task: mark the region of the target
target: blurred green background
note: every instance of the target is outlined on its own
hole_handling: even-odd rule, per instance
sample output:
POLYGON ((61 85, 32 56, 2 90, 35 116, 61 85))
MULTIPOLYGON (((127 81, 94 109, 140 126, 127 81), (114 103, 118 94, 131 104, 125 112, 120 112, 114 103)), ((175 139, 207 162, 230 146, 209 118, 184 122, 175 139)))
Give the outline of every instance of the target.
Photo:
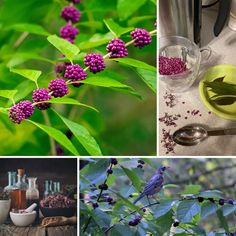
MULTIPOLYGON (((86 109, 69 105, 54 105, 59 112, 66 117, 86 127, 98 142, 104 155, 156 155, 156 95, 143 81, 132 68, 122 66, 115 62, 108 62, 107 70, 101 73, 108 73, 121 82, 131 86, 141 95, 142 99, 132 95, 106 88, 84 85, 79 88, 70 87, 70 96, 98 109, 99 113, 86 109)), ((17 95, 18 100, 25 99, 31 99, 31 92, 35 87, 34 83, 9 72, 9 67, 42 70, 43 74, 39 81, 39 87, 46 87, 50 80, 55 79, 54 66, 55 60, 61 57, 60 53, 46 40, 46 36, 31 34, 21 41, 22 32, 16 24, 23 23, 39 24, 51 34, 59 34, 59 28, 66 24, 60 17, 60 11, 69 2, 58 0, 43 0, 39 1, 31 0, 24 1, 12 0, 0 0, 0 89, 15 89, 19 91, 17 95), (53 63, 47 61, 52 59, 53 63)), ((111 18, 124 27, 128 26, 145 28, 149 31, 153 30, 156 17, 156 5, 154 0, 136 0, 131 4, 129 3, 126 11, 119 7, 126 1, 122 0, 81 0, 81 3, 76 5, 83 15, 77 25, 80 31, 75 44, 80 47, 82 53, 99 51, 105 54, 105 48, 108 41, 113 37, 103 22, 104 19, 111 18)), ((17 125, 10 122, 7 116, 0 114, 0 155, 50 155, 49 137, 43 132, 27 122, 17 125)), ((154 35, 152 44, 141 50, 132 46, 129 47, 129 57, 145 62, 156 67, 156 39, 154 35)), ((48 111, 52 126, 61 130, 66 133, 67 129, 52 111, 48 111)), ((37 109, 31 119, 40 123, 44 123, 42 112, 37 109)), ((72 141, 82 155, 88 155, 77 141, 72 137, 72 141)), ((0 98, 0 107, 9 107, 10 103, 5 98, 0 98)), ((121 38, 126 42, 130 40, 130 36, 127 34, 121 38)), ((61 154, 68 155, 68 151, 61 149, 61 154)))

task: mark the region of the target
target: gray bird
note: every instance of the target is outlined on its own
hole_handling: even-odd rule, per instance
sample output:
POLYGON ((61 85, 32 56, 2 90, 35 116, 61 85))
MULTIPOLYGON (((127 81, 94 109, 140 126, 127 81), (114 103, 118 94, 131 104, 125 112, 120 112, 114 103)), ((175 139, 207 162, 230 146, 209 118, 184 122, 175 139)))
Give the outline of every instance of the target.
POLYGON ((145 196, 148 196, 146 197, 153 195, 157 193, 162 189, 164 182, 164 177, 163 175, 165 170, 170 167, 161 166, 154 175, 148 182, 143 191, 138 197, 138 198, 134 200, 133 204, 135 204, 141 199, 145 196))

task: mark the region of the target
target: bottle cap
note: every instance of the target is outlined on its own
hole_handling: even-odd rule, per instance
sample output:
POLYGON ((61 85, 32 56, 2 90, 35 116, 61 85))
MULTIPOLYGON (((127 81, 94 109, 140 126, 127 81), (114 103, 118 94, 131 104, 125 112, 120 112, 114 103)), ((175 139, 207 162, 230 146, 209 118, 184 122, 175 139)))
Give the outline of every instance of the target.
POLYGON ((18 170, 18 175, 22 177, 24 176, 25 172, 25 170, 23 169, 18 169, 17 172, 18 170))

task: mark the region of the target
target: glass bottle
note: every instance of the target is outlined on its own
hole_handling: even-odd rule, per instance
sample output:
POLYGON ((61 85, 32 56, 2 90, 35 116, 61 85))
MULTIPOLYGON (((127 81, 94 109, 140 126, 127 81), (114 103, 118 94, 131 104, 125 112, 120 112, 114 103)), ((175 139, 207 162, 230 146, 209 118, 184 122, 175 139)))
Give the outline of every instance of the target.
POLYGON ((16 172, 10 171, 8 173, 8 184, 4 189, 4 191, 9 192, 9 193, 13 191, 14 189, 15 191, 16 186, 15 188, 16 180, 16 172))
POLYGON ((49 181, 47 180, 46 179, 45 184, 44 197, 48 197, 46 196, 50 195, 49 190, 49 181))
POLYGON ((39 190, 37 189, 36 182, 37 178, 35 177, 29 177, 28 179, 27 177, 29 186, 26 192, 27 207, 31 206, 34 203, 38 204, 37 205, 37 207, 35 209, 37 214, 36 217, 36 222, 40 221, 39 220, 39 190))
POLYGON ((53 189, 53 181, 51 179, 49 182, 49 195, 52 195, 54 193, 52 187, 53 189))
POLYGON ((25 170, 23 169, 18 169, 18 176, 17 174, 18 179, 16 184, 15 185, 16 189, 11 194, 13 199, 12 206, 13 208, 20 209, 25 209, 27 205, 26 202, 26 191, 28 187, 28 185, 24 182, 23 178, 24 179, 25 170))
POLYGON ((14 194, 14 190, 16 190, 16 185, 15 187, 16 181, 16 172, 10 171, 8 173, 8 184, 4 189, 4 191, 8 192, 9 195, 11 200, 11 209, 18 207, 14 204, 17 202, 17 199, 15 199, 16 196, 14 194))
POLYGON ((57 192, 60 193, 61 191, 60 186, 60 182, 57 182, 57 192))

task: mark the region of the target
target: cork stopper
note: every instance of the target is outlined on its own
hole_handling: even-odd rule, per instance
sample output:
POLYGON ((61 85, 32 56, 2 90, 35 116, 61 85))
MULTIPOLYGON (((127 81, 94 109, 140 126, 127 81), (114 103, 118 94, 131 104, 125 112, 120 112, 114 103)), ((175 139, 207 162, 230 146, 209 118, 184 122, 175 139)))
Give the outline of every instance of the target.
POLYGON ((23 169, 18 169, 17 172, 18 170, 18 175, 22 177, 24 176, 25 172, 25 170, 23 169))

